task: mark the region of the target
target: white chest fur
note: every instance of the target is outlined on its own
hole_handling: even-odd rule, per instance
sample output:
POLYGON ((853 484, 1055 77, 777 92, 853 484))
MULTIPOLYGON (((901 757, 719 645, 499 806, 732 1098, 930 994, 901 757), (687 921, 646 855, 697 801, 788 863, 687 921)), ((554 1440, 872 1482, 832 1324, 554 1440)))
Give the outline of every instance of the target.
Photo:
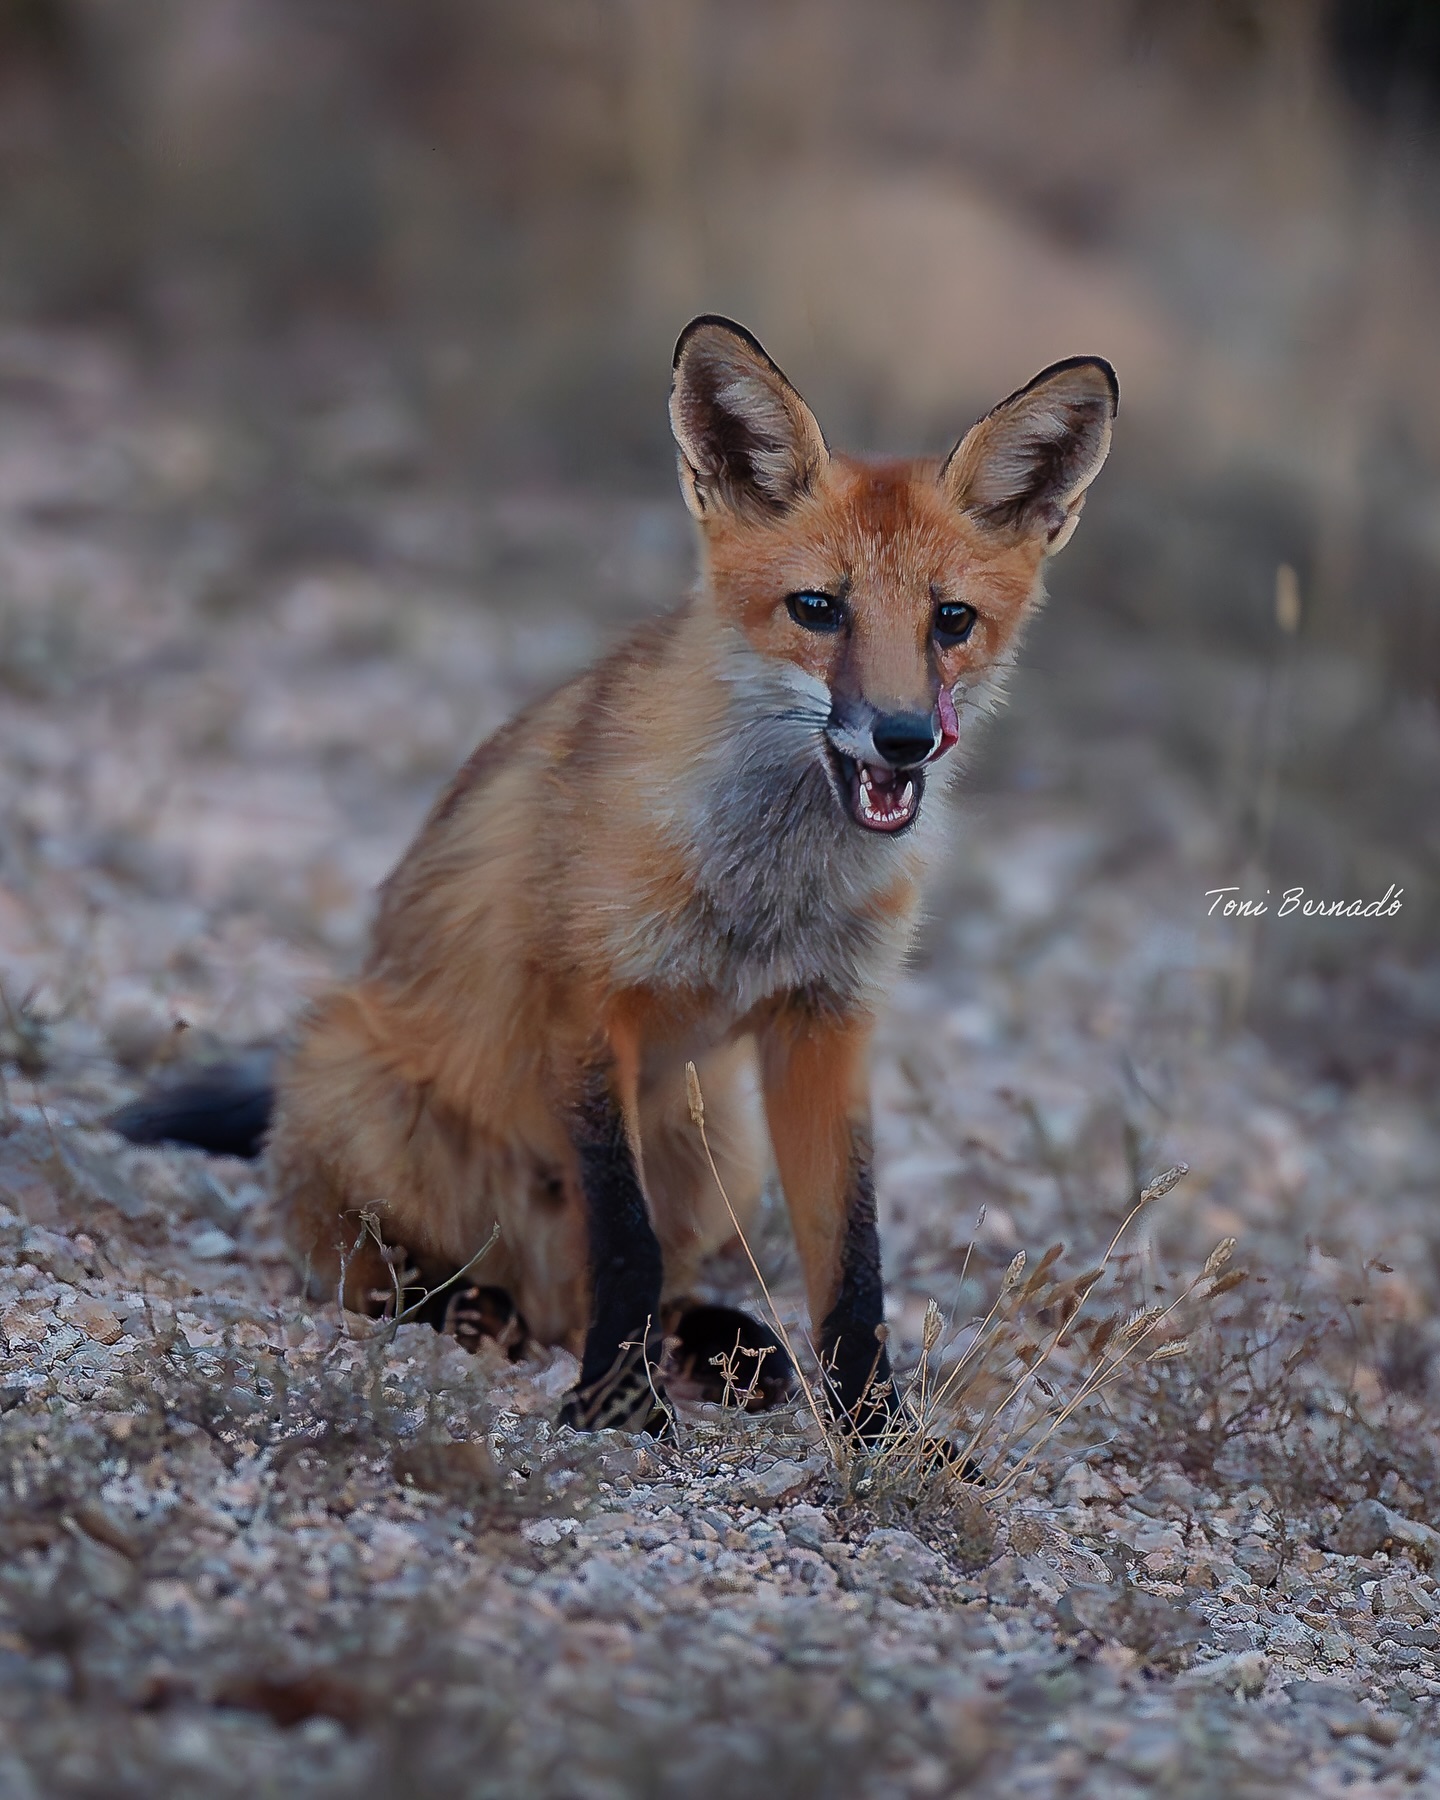
POLYGON ((873 1000, 904 950, 893 912, 879 903, 901 883, 919 877, 932 827, 924 815, 902 838, 869 833, 851 822, 834 790, 818 721, 795 706, 793 691, 750 683, 737 690, 728 730, 700 748, 685 775, 656 810, 655 831, 668 846, 683 847, 691 896, 681 908, 618 920, 612 947, 626 976, 639 983, 713 995, 718 1008, 737 1018, 783 993, 806 992, 844 1007, 873 1000))

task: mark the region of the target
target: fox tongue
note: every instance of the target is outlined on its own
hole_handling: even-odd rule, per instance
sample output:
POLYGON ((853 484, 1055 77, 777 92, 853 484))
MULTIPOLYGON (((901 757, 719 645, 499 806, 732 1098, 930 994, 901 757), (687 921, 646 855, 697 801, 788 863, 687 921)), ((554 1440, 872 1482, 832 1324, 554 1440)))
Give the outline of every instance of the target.
POLYGON ((959 736, 958 714, 950 691, 942 685, 939 690, 937 701, 937 709, 941 733, 941 741, 929 760, 933 760, 944 754, 958 742, 959 736))

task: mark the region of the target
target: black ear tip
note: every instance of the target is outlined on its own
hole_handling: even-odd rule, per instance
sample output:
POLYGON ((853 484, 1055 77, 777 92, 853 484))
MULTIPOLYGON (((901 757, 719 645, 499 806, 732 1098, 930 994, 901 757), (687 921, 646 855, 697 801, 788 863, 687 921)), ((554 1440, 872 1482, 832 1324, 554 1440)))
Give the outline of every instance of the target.
POLYGON ((704 332, 715 332, 736 339, 768 366, 774 367, 773 361, 753 333, 737 322, 723 315, 705 313, 692 318, 682 331, 677 340, 672 361, 672 370, 678 369, 682 356, 694 338, 704 332))
POLYGON ((1094 371, 1101 376, 1108 391, 1112 418, 1118 414, 1120 392, 1117 374, 1113 366, 1107 359, 1096 356, 1083 356, 1069 359, 1056 365, 1050 373, 1059 373, 1069 369, 1094 371))
POLYGON ((1112 417, 1118 414, 1120 395, 1118 377, 1114 367, 1107 359, 1098 356, 1087 359, 1101 374, 1107 386, 1110 396, 1112 417))
POLYGON ((1075 356, 1060 360, 1048 366, 993 410, 999 411, 1022 399, 1037 389, 1067 376, 1082 372, 1091 375, 1099 375, 1107 391, 1111 418, 1117 416, 1120 396, 1118 379, 1114 367, 1107 359, 1096 356, 1075 356))

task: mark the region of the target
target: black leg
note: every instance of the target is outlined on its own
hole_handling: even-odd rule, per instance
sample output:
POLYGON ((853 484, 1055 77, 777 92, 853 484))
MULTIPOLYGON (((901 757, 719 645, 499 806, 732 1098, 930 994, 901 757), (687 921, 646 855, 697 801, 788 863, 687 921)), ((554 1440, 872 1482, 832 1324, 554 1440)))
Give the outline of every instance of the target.
POLYGON ((899 1412, 885 1340, 884 1298, 871 1153, 865 1134, 857 1130, 853 1140, 839 1291, 831 1311, 821 1325, 820 1355, 829 1377, 832 1405, 853 1423, 862 1438, 870 1442, 882 1435, 899 1412))
MULTIPOLYGON (((857 1130, 853 1146, 839 1295, 821 1328, 821 1356, 829 1375, 830 1402, 838 1417, 851 1424, 862 1441, 873 1444, 899 1425, 913 1430, 916 1423, 897 1396, 885 1341, 884 1300, 871 1155, 867 1135, 857 1130)), ((925 1464, 933 1470, 947 1469, 965 1482, 981 1481, 979 1466, 962 1458, 959 1447, 947 1437, 932 1437, 926 1433, 925 1464)))
POLYGON ((662 1260, 620 1110, 608 1088, 597 1088, 587 1099, 575 1120, 574 1135, 586 1205, 593 1306, 579 1382, 561 1407, 560 1422, 579 1429, 666 1430, 671 1420, 657 1377, 664 1342, 660 1330, 662 1260))

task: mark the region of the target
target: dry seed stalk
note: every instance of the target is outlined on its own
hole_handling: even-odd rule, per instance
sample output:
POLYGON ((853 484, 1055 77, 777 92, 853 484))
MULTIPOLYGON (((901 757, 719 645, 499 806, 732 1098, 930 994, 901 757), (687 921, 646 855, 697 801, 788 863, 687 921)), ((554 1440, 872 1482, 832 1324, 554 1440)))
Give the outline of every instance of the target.
POLYGON ((976 1223, 967 1246, 961 1269, 958 1277, 957 1286, 963 1286, 966 1277, 978 1234, 984 1223, 988 1208, 982 1204, 977 1213, 976 1223))
POLYGON ((1237 1241, 1235 1237, 1227 1237, 1218 1244, 1207 1259, 1202 1272, 1202 1279, 1214 1276, 1228 1263, 1236 1247, 1237 1241))
MULTIPOLYGON (((1075 1284, 1080 1291, 1073 1307, 1069 1308, 1040 1357, 1020 1375, 999 1407, 985 1414, 971 1435, 962 1459, 969 1462, 992 1419, 999 1417, 1030 1381, 1036 1377, 1065 1339, 1109 1263, 1119 1242, 1133 1220, 1145 1206, 1169 1193, 1188 1171, 1188 1165, 1181 1163, 1168 1168, 1143 1189, 1138 1200, 1122 1220, 1097 1267, 1087 1271, 1075 1284)), ((1017 1280, 1024 1263, 1023 1249, 1012 1262, 1002 1286, 1002 1294, 1017 1280)), ((1014 1441, 1013 1436, 1006 1439, 1006 1444, 1014 1441)))
POLYGON ((1163 1315, 1164 1309, 1153 1305, 1140 1308, 1128 1318, 1120 1333, 1122 1344, 1131 1344, 1148 1332, 1154 1323, 1163 1315))
MULTIPOLYGON (((1014 1486, 1019 1476, 1058 1429, 1078 1408, 1117 1380, 1139 1346, 1180 1307, 1196 1296, 1205 1278, 1202 1273, 1196 1276, 1185 1290, 1164 1309, 1146 1309, 1151 1316, 1142 1329, 1122 1338, 1121 1345, 1087 1375, 1074 1395, 1053 1417, 1045 1430, 1007 1474, 996 1490, 997 1496, 1014 1486)), ((1189 1347, 1188 1338, 1163 1342, 1147 1361, 1169 1360, 1184 1354, 1189 1347)), ((1213 1298, 1212 1291, 1199 1295, 1202 1300, 1213 1298)), ((1144 1315, 1137 1315, 1135 1323, 1144 1315)))
MULTIPOLYGON (((1161 1173, 1142 1190, 1136 1211, 1142 1206, 1165 1196, 1189 1171, 1188 1165, 1181 1163, 1172 1166, 1161 1173)), ((1112 1241, 1111 1249, 1119 1238, 1117 1233, 1117 1239, 1112 1241)))

